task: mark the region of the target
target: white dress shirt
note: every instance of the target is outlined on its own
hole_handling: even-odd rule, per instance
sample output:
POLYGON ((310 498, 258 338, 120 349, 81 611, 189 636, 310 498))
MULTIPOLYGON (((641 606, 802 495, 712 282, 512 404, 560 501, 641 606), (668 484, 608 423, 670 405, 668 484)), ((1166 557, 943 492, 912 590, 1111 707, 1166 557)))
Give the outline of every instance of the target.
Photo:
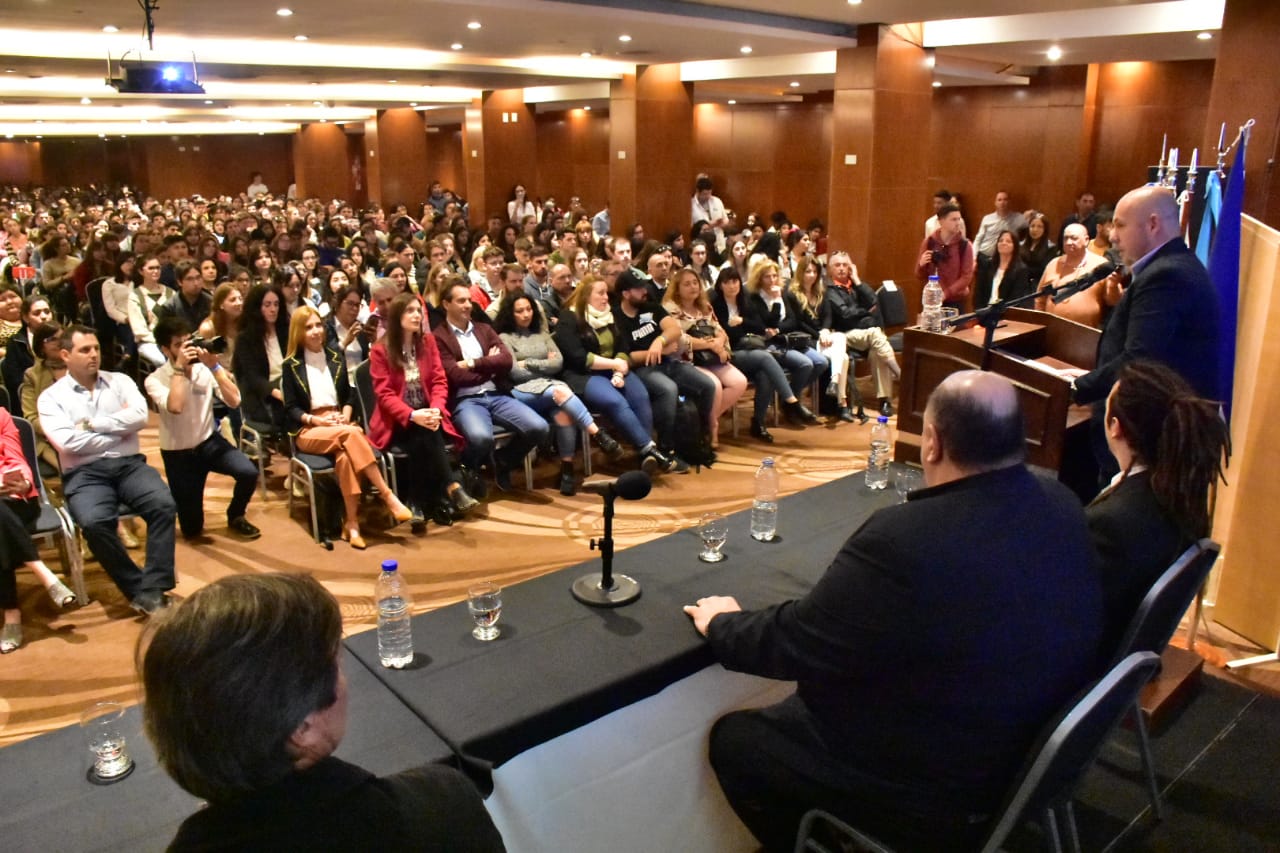
POLYGON ((37 405, 41 426, 50 444, 58 451, 63 474, 101 458, 124 457, 138 454, 140 450, 138 433, 146 425, 148 413, 145 400, 132 380, 124 374, 101 371, 92 389, 81 386, 69 372, 39 395, 37 405))
POLYGON ((193 364, 187 400, 181 413, 172 413, 166 408, 173 378, 181 372, 174 369, 172 362, 167 362, 150 373, 145 381, 146 391, 159 410, 159 440, 161 450, 187 450, 197 447, 213 433, 214 425, 213 411, 214 397, 221 396, 214 374, 202 363, 193 364))

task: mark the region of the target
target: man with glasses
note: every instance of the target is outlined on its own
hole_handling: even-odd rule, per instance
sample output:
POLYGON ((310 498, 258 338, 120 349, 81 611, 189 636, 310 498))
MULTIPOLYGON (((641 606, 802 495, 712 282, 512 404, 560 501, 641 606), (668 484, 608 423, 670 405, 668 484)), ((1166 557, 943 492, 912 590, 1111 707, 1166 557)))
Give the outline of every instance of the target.
POLYGON ((210 315, 212 307, 212 297, 204 290, 203 279, 197 264, 191 261, 185 260, 179 262, 174 269, 179 288, 178 292, 156 309, 157 320, 167 317, 182 317, 191 328, 199 328, 200 324, 210 315))

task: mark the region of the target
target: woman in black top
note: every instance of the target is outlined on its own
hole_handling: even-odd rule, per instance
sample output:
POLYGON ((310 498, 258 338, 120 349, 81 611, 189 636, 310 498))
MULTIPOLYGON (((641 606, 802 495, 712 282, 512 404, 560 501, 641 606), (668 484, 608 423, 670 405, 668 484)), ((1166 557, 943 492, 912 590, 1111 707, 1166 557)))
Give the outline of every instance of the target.
POLYGON ((975 287, 974 308, 979 309, 998 301, 1017 298, 1032 293, 1036 283, 1031 280, 1029 271, 1021 259, 1015 235, 1012 231, 1004 230, 998 235, 995 256, 992 262, 978 265, 975 287))
POLYGON ((765 425, 768 409, 776 393, 783 397, 783 405, 789 420, 795 423, 810 423, 816 421, 814 414, 800 403, 779 362, 766 347, 767 332, 764 320, 743 291, 742 282, 735 268, 729 266, 720 273, 712 303, 718 321, 728 336, 732 352, 731 361, 756 385, 751 435, 771 444, 774 439, 765 425))
POLYGON ((1060 253, 1058 248, 1049 238, 1050 229, 1048 220, 1043 213, 1033 212, 1028 222, 1028 237, 1021 243, 1020 250, 1021 259, 1028 269, 1028 274, 1033 286, 1037 286, 1048 263, 1060 253))
POLYGON ((241 411, 247 420, 270 426, 273 432, 284 428, 284 399, 280 384, 281 371, 287 344, 288 326, 282 312, 283 298, 279 288, 256 285, 251 288, 243 309, 233 357, 233 369, 241 394, 241 411))

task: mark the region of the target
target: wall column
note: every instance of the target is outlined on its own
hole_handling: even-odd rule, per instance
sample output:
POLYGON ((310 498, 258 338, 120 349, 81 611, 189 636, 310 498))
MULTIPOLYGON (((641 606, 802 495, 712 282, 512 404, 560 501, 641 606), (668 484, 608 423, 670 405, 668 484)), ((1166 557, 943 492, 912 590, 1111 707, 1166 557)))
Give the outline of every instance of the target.
POLYGON ((611 227, 613 235, 620 235, 633 222, 637 221, 636 160, 636 76, 626 75, 620 80, 611 82, 610 97, 609 200, 611 227))
MULTIPOLYGON (((917 46, 922 39, 920 24, 894 26, 865 25, 858 28, 858 47, 838 51, 835 79, 828 226, 831 249, 848 249, 863 278, 874 281, 891 278, 901 282, 914 281, 914 263, 922 236, 921 211, 929 191, 927 186, 932 90, 932 76, 925 50, 917 46)), ((918 288, 907 293, 909 312, 918 308, 918 288)))
POLYGON ((506 217, 506 207, 511 188, 519 182, 533 194, 537 189, 533 183, 537 175, 537 140, 533 106, 524 104, 522 88, 488 92, 483 96, 480 111, 484 144, 483 168, 484 172, 483 193, 469 184, 472 221, 482 225, 490 214, 506 217))

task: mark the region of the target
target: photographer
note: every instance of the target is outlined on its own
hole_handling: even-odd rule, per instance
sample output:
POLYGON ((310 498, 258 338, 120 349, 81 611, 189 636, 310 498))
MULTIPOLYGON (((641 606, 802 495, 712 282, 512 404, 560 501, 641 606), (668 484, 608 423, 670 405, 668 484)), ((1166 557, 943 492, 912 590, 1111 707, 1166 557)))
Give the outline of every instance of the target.
POLYGON ((963 235, 963 219, 958 207, 953 204, 944 204, 938 211, 938 229, 926 238, 921 247, 916 269, 917 278, 925 283, 930 275, 937 275, 944 294, 944 306, 957 308, 962 314, 967 309, 975 276, 975 262, 973 246, 963 235))
POLYGON ((181 317, 160 318, 153 332, 167 362, 148 376, 144 385, 160 414, 160 447, 166 475, 175 504, 182 533, 187 539, 201 535, 204 526, 203 491, 209 472, 225 474, 235 479, 234 493, 227 509, 228 529, 246 539, 257 539, 261 531, 246 519, 245 512, 257 483, 257 466, 214 430, 213 408, 215 395, 230 408, 238 408, 241 396, 233 378, 218 362, 217 355, 227 346, 224 338, 214 338, 208 341, 191 337, 189 325, 181 317))

